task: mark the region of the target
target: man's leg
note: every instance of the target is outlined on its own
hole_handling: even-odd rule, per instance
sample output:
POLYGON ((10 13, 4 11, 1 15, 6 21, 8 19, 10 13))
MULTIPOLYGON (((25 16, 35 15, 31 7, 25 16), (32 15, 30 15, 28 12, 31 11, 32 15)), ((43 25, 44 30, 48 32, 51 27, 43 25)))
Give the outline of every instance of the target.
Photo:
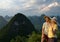
POLYGON ((54 38, 54 42, 57 42, 57 38, 54 38))
POLYGON ((54 42, 54 39, 53 38, 49 38, 48 42, 54 42))

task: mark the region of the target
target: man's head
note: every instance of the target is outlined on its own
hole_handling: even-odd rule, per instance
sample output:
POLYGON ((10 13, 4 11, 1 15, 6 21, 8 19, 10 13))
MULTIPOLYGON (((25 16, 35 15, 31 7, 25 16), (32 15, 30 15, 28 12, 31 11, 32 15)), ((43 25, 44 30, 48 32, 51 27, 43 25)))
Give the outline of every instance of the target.
POLYGON ((50 22, 51 21, 50 17, 46 16, 44 16, 44 18, 46 22, 50 22))
POLYGON ((57 21, 56 23, 57 18, 56 17, 52 17, 54 18, 51 18, 51 23, 55 23, 56 25, 57 21))

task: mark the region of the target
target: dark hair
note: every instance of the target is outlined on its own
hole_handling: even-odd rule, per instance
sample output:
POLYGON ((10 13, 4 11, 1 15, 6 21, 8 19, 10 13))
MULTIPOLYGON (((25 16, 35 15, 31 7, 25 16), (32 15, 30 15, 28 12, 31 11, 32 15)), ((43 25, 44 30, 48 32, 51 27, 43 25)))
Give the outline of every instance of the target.
POLYGON ((47 18, 50 20, 51 20, 48 16, 44 16, 44 19, 47 18))

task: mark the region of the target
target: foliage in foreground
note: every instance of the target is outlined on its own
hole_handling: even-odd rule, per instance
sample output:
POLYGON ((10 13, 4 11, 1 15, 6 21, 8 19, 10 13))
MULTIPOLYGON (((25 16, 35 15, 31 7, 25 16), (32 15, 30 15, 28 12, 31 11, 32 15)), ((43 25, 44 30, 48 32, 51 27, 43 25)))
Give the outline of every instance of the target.
MULTIPOLYGON (((17 36, 15 39, 11 39, 10 42, 40 42, 41 40, 41 33, 32 32, 32 34, 27 36, 29 37, 27 38, 22 36, 21 38, 21 36, 17 36)), ((60 36, 60 32, 59 30, 57 34, 58 36, 58 42, 60 42, 60 38, 59 34, 60 36)))
POLYGON ((15 39, 11 39, 10 42, 40 42, 41 38, 41 34, 38 34, 34 32, 30 35, 27 35, 30 37, 27 38, 22 36, 21 38, 21 36, 17 36, 15 39))

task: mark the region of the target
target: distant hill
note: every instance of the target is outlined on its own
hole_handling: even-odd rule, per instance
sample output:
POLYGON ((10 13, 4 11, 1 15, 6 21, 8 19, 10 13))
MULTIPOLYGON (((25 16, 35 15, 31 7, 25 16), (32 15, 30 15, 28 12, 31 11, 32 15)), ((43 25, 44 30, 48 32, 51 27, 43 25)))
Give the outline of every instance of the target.
POLYGON ((34 30, 35 32, 35 30, 34 26, 31 22, 27 17, 20 13, 19 13, 15 15, 4 28, 0 30, 0 42, 8 42, 13 38, 14 38, 18 35, 23 36, 27 36, 28 38, 28 35, 32 33, 34 30))
POLYGON ((12 18, 14 16, 10 16, 6 15, 4 18, 5 18, 5 20, 9 22, 12 18))
MULTIPOLYGON (((18 14, 16 14, 14 17, 11 18, 11 20, 8 23, 7 25, 5 24, 6 26, 3 27, 2 29, 0 29, 0 42, 10 42, 11 39, 15 39, 15 37, 17 37, 17 36, 21 36, 22 38, 23 36, 25 37, 28 38, 28 36, 30 36, 32 34, 32 32, 37 30, 39 32, 41 31, 43 23, 45 22, 44 17, 45 15, 43 14, 41 16, 29 16, 29 17, 26 17, 25 15, 22 14, 22 13, 18 13, 18 14)), ((59 19, 60 19, 60 16, 55 16, 57 18, 57 22, 58 22, 58 27, 60 31, 60 20, 59 19)), ((3 21, 3 23, 6 23, 5 20, 2 16, 0 16, 0 20, 3 21)), ((54 16, 50 16, 50 17, 54 17, 54 16)), ((35 37, 34 35, 33 36, 35 37)), ((2 22, 1 22, 2 23, 2 22)), ((4 25, 4 24, 3 24, 4 25)))
POLYGON ((41 16, 30 16, 28 17, 31 21, 35 27, 35 28, 37 31, 41 31, 42 26, 45 20, 44 21, 44 16, 46 15, 42 14, 41 16))
MULTIPOLYGON (((42 26, 45 21, 45 19, 43 17, 46 15, 44 14, 40 15, 42 16, 30 16, 28 17, 31 21, 35 27, 37 31, 41 31, 42 26)), ((60 31, 60 16, 55 15, 57 16, 53 15, 52 15, 48 17, 50 17, 53 18, 51 17, 56 17, 57 19, 57 23, 60 31)))
POLYGON ((4 27, 7 23, 7 22, 2 15, 1 17, 0 15, 0 28, 4 27))

